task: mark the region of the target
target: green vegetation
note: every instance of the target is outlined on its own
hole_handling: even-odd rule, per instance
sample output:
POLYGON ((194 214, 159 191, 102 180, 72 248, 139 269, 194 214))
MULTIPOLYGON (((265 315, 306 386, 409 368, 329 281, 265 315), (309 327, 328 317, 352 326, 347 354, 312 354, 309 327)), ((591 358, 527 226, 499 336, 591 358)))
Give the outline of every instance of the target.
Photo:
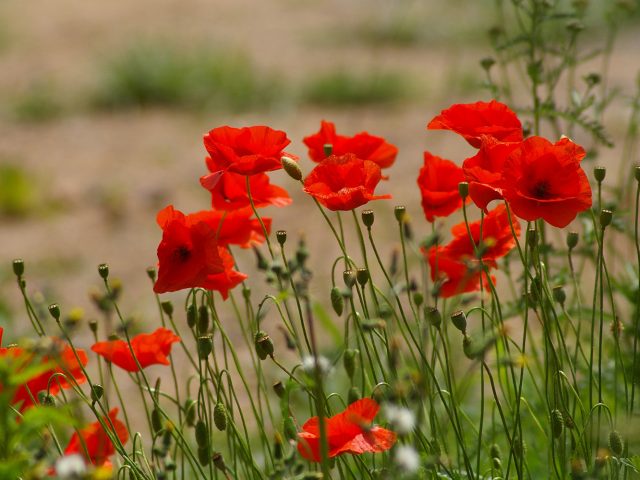
POLYGON ((277 79, 256 70, 248 58, 235 52, 225 53, 213 52, 207 49, 186 50, 170 45, 155 43, 139 44, 112 57, 103 67, 102 77, 93 99, 98 108, 123 108, 153 106, 166 106, 205 109, 212 108, 239 111, 269 106, 280 97, 281 87, 277 79))
POLYGON ((27 172, 18 166, 10 165, 0 165, 0 216, 17 217, 22 217, 27 215, 34 209, 36 202, 36 190, 32 180, 27 172))
POLYGON ((27 122, 45 122, 57 118, 62 114, 64 109, 57 90, 51 82, 46 81, 44 82, 36 82, 25 92, 18 96, 13 105, 13 115, 17 120, 27 122))

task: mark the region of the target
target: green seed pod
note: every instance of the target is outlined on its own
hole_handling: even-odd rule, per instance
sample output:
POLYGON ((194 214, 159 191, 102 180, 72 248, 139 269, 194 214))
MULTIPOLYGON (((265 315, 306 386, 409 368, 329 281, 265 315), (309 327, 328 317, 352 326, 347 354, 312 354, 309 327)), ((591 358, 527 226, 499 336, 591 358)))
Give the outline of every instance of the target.
POLYGON ((463 352, 467 358, 471 359, 471 360, 475 359, 478 353, 475 347, 475 343, 471 337, 466 334, 463 338, 463 352))
POLYGON ((347 349, 344 353, 343 358, 343 362, 345 370, 351 380, 353 377, 355 372, 356 362, 356 358, 358 351, 354 349, 347 349))
POLYGON ((640 182, 640 165, 636 165, 634 168, 634 176, 636 180, 636 181, 640 182))
POLYGON ((614 430, 609 433, 609 446, 611 451, 619 458, 623 453, 624 447, 624 443, 622 437, 618 431, 614 430))
POLYGON ((369 279, 369 273, 367 269, 365 268, 358 268, 356 272, 356 278, 358 283, 362 286, 366 285, 369 279))
POLYGON ((151 281, 155 282, 156 278, 156 269, 153 267, 148 267, 146 270, 147 275, 151 280, 151 281))
POLYGON ((170 317, 172 317, 174 309, 173 310, 173 305, 171 301, 164 301, 162 302, 161 303, 161 307, 164 313, 168 315, 170 317))
POLYGON ((258 356, 261 360, 265 360, 268 356, 272 357, 274 352, 274 348, 273 343, 269 336, 263 331, 259 331, 255 333, 254 343, 255 349, 258 356))
POLYGON ((55 399, 53 395, 47 394, 46 390, 39 391, 37 396, 40 403, 44 406, 54 406, 55 404, 55 399))
POLYGON ((48 310, 50 314, 56 321, 59 320, 60 316, 60 309, 58 305, 54 303, 54 304, 49 305, 48 310))
POLYGON ((554 286, 552 292, 554 300, 562 306, 563 306, 566 300, 566 294, 564 290, 563 286, 554 286))
POLYGON ((95 402, 101 399, 104 393, 104 389, 101 385, 97 384, 93 384, 91 388, 91 396, 92 402, 95 402))
POLYGON ((287 236, 287 232, 284 230, 278 230, 276 233, 276 238, 280 246, 284 246, 285 242, 286 244, 287 236))
POLYGON ((423 304, 424 300, 424 296, 419 292, 415 292, 413 295, 413 299, 414 303, 418 308, 423 304))
POLYGON ((523 458, 526 453, 526 446, 525 442, 519 437, 517 436, 513 438, 513 452, 515 457, 518 458, 523 458))
POLYGON ((196 324, 197 318, 197 312, 195 304, 189 304, 186 310, 186 317, 189 328, 194 328, 196 324))
POLYGON ((201 305, 198 309, 198 319, 197 321, 198 331, 200 334, 204 334, 208 332, 210 321, 209 323, 210 318, 209 311, 208 307, 205 305, 201 305))
POLYGON ((462 200, 466 200, 469 194, 469 186, 468 182, 464 181, 466 182, 460 182, 458 185, 458 190, 459 194, 462 199, 462 200))
POLYGON ((579 234, 574 231, 570 231, 572 232, 568 232, 566 240, 567 247, 571 250, 577 246, 579 239, 579 234))
POLYGON ((210 455, 209 448, 208 446, 202 447, 199 446, 197 450, 197 454, 199 463, 203 466, 207 466, 209 464, 210 460, 210 455))
POLYGON ((215 452, 212 457, 213 462, 215 467, 219 470, 225 472, 227 468, 221 453, 219 452, 215 452))
POLYGON ((363 210, 361 214, 361 217, 364 225, 368 228, 369 228, 373 225, 374 221, 374 212, 371 210, 363 210))
POLYGON ((355 386, 352 386, 349 391, 348 394, 348 403, 351 404, 357 401, 358 400, 362 398, 361 393, 359 389, 355 386))
POLYGON ((533 248, 537 243, 538 236, 537 232, 538 231, 533 228, 531 228, 527 230, 526 235, 527 242, 530 248, 533 248))
POLYGON ((184 404, 184 409, 186 421, 187 425, 194 426, 196 417, 197 410, 196 406, 197 404, 195 400, 191 399, 187 399, 184 404))
POLYGON ((226 430, 227 424, 227 413, 225 405, 221 401, 215 404, 213 415, 214 423, 218 430, 222 431, 226 430))
POLYGON ((213 348, 213 344, 211 336, 200 336, 197 340, 197 345, 198 357, 202 360, 206 360, 211 353, 213 348))
POLYGON ((596 166, 594 169, 594 177, 598 183, 600 183, 605 179, 606 173, 606 168, 602 166, 596 166))
POLYGON ((283 156, 281 159, 282 166, 286 173, 292 178, 297 181, 300 181, 302 178, 302 172, 297 162, 289 157, 283 156))
POLYGON ((151 413, 151 420, 153 432, 154 434, 158 434, 163 428, 161 415, 159 410, 156 408, 154 408, 151 413))
POLYGON ((600 212, 600 225, 603 229, 610 225, 610 224, 612 220, 613 214, 611 210, 610 210, 605 209, 600 212))
POLYGON ((342 294, 337 287, 332 287, 330 294, 331 304, 333 308, 335 313, 339 316, 341 316, 344 310, 344 299, 342 294))
POLYGON ((195 434, 196 442, 199 447, 207 447, 208 449, 209 443, 209 433, 206 425, 203 420, 198 420, 195 426, 195 434))
POLYGON ((274 435, 274 447, 273 451, 274 453, 274 459, 278 460, 282 460, 283 456, 283 439, 281 435, 277 430, 274 435))
POLYGON ((465 313, 461 310, 455 312, 451 315, 451 319, 453 324, 461 333, 465 334, 467 327, 467 322, 465 313))
POLYGON ((564 426, 564 418, 561 411, 557 409, 551 410, 550 418, 551 430, 553 438, 559 438, 563 432, 564 426))
POLYGON ((343 278, 344 282, 349 289, 352 288, 356 281, 356 273, 351 270, 347 270, 343 272, 343 278))
POLYGON ((103 279, 107 279, 109 275, 109 268, 107 264, 100 264, 98 267, 98 272, 101 278, 103 279))
POLYGON ((18 277, 21 277, 24 273, 24 261, 21 259, 14 259, 12 265, 14 274, 18 277))
POLYGON ((297 429, 293 417, 289 416, 284 419, 283 431, 286 439, 291 441, 297 439, 297 429))
POLYGON ((424 311, 425 317, 429 323, 437 329, 441 327, 442 319, 440 312, 434 307, 425 306, 424 311))
POLYGON ((405 218, 406 212, 406 207, 401 205, 394 207, 394 213, 395 217, 398 222, 402 222, 405 218))
POLYGON ((323 145, 323 149, 325 157, 328 157, 332 155, 333 151, 333 144, 329 143, 327 143, 323 145))
POLYGON ((495 64, 495 60, 491 57, 486 57, 482 59, 481 58, 480 63, 481 67, 486 71, 489 71, 494 64, 495 64))

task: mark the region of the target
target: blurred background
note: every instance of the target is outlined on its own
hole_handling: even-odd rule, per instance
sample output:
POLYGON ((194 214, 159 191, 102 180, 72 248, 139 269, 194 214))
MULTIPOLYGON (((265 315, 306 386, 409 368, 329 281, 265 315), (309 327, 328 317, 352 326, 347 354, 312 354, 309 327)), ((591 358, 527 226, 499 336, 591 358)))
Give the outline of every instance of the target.
MULTIPOLYGON (((150 318, 155 303, 145 269, 155 264, 161 232, 155 223, 156 211, 170 203, 185 213, 208 208, 211 200, 197 179, 206 172, 202 134, 217 126, 265 124, 286 131, 293 144, 287 150, 301 156, 303 172, 312 168, 301 138, 318 130, 321 118, 335 122, 339 132, 350 135, 365 130, 397 145, 401 152, 387 182, 377 191, 394 195, 392 202, 377 202, 376 209, 387 222, 378 227, 393 237, 392 209, 395 204, 406 204, 419 236, 431 231, 422 214, 416 180, 425 149, 460 163, 472 150, 450 132, 425 132, 426 123, 449 104, 491 99, 480 59, 492 55, 488 32, 499 25, 492 0, 119 0, 104 2, 80 0, 0 0, 0 272, 0 325, 12 325, 19 331, 27 324, 11 268, 12 258, 25 258, 29 292, 44 306, 56 300, 65 312, 78 305, 92 312, 89 290, 101 284, 95 266, 106 261, 124 286, 121 302, 127 311, 150 318)), ((274 218, 273 229, 287 229, 293 243, 304 230, 315 262, 322 262, 329 233, 298 186, 282 172, 274 172, 271 181, 288 189, 295 203, 285 209, 268 208, 264 214, 274 218)), ((618 36, 610 67, 610 86, 633 92, 640 63, 638 15, 626 20, 618 36)), ((624 135, 628 113, 623 106, 608 110, 606 121, 614 141, 624 135)), ((587 45, 602 43, 606 22, 596 11, 589 19, 587 45)), ((251 271, 255 261, 251 251, 239 257, 240 270, 251 271)), ((614 148, 600 158, 614 160, 619 153, 614 148)), ((324 285, 317 296, 328 296, 324 285)))

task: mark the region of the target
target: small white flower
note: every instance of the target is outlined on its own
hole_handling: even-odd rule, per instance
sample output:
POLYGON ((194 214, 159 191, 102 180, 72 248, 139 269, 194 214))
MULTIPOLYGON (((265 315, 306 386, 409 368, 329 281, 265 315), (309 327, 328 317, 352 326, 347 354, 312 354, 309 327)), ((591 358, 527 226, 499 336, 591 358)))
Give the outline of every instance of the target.
POLYGON ((420 457, 417 451, 412 446, 406 445, 401 445, 396 448, 394 459, 396 466, 405 473, 416 473, 420 466, 420 457))
POLYGON ((392 426, 393 430, 400 435, 404 435, 410 433, 415 427, 416 421, 414 413, 410 409, 392 404, 386 404, 385 409, 386 417, 392 426))
POLYGON ((318 356, 317 359, 312 356, 305 356, 302 360, 302 367, 305 372, 310 375, 315 375, 316 362, 322 376, 328 374, 331 368, 331 362, 326 357, 322 356, 318 356))
POLYGON ((80 454, 72 454, 61 457, 57 460, 55 466, 56 473, 59 479, 64 480, 74 480, 82 478, 86 473, 87 470, 85 462, 83 458, 80 454))

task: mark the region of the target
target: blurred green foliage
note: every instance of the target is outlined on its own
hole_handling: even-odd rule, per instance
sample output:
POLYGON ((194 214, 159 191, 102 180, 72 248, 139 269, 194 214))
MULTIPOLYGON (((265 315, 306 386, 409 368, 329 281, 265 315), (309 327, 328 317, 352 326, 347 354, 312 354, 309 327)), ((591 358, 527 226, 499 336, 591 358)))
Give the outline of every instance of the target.
POLYGON ((12 217, 20 217, 30 214, 36 205, 36 188, 33 180, 27 172, 19 166, 6 164, 0 165, 0 215, 12 217))
POLYGON ((166 106, 203 109, 218 108, 237 111, 267 107, 279 98, 282 90, 280 82, 273 77, 257 70, 247 57, 236 52, 222 53, 203 48, 186 50, 160 42, 138 44, 114 56, 103 65, 99 85, 93 96, 93 102, 96 107, 108 109, 153 106, 166 106))
POLYGON ((29 122, 45 122, 57 118, 62 114, 64 109, 57 90, 51 81, 38 81, 31 85, 26 92, 19 94, 13 104, 13 113, 15 118, 20 121, 29 122))

